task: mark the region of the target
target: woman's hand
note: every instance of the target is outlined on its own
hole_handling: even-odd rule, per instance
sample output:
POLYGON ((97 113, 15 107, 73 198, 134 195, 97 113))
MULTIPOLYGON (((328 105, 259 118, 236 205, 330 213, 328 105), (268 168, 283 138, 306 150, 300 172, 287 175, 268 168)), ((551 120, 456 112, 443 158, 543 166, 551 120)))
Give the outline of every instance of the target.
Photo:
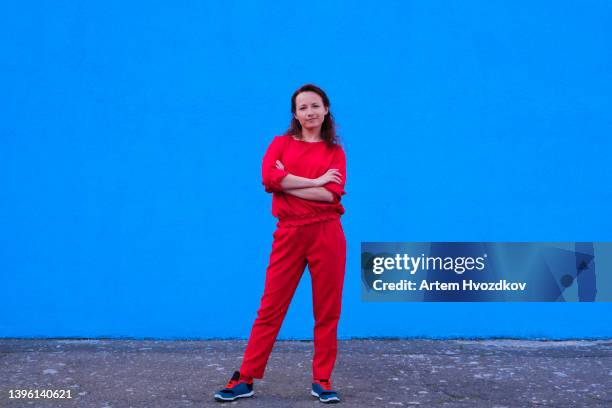
POLYGON ((329 169, 326 173, 316 179, 315 180, 315 184, 318 186, 323 186, 329 182, 333 182, 338 184, 342 184, 341 178, 341 174, 338 169, 329 169))
POLYGON ((276 168, 282 170, 284 170, 284 165, 278 160, 276 160, 276 168))

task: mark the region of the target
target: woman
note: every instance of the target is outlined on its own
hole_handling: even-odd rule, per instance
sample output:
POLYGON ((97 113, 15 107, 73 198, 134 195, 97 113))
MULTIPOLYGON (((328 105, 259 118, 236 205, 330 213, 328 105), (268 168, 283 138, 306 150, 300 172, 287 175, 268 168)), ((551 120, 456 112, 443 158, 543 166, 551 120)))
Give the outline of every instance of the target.
POLYGON ((253 378, 262 379, 269 356, 294 293, 307 264, 312 280, 314 318, 315 318, 312 394, 322 402, 339 402, 340 398, 332 388, 330 379, 337 353, 337 326, 340 315, 346 253, 346 242, 339 218, 345 211, 339 200, 344 193, 346 167, 344 150, 338 145, 333 117, 329 110, 330 102, 324 91, 312 84, 306 84, 294 92, 291 101, 292 121, 286 134, 275 137, 265 153, 262 169, 263 183, 267 192, 273 192, 272 213, 279 219, 266 274, 264 294, 253 326, 240 370, 236 371, 225 388, 214 395, 217 401, 229 401, 253 395, 253 378))

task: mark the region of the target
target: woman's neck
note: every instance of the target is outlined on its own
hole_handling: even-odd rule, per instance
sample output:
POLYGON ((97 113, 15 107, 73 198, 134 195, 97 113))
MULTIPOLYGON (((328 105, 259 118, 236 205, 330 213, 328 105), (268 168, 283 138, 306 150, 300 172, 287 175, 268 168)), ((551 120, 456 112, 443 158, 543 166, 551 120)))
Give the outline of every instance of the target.
POLYGON ((321 130, 320 128, 316 129, 310 129, 302 128, 302 140, 310 142, 314 142, 322 140, 321 137, 321 130))

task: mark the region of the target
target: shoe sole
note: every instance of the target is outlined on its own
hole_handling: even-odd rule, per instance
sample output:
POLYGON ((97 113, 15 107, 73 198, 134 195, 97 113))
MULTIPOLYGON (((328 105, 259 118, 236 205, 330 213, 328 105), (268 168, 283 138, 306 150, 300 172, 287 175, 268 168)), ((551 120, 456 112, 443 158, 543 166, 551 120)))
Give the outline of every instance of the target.
POLYGON ((254 395, 254 391, 251 391, 250 393, 244 394, 239 395, 232 398, 226 398, 217 394, 216 393, 214 397, 216 401, 224 402, 229 401, 233 401, 239 398, 241 398, 250 397, 254 395))
POLYGON ((327 403, 333 403, 340 402, 340 399, 337 397, 332 397, 328 399, 321 399, 321 398, 318 393, 314 392, 316 391, 311 390, 311 395, 319 399, 320 402, 327 403))

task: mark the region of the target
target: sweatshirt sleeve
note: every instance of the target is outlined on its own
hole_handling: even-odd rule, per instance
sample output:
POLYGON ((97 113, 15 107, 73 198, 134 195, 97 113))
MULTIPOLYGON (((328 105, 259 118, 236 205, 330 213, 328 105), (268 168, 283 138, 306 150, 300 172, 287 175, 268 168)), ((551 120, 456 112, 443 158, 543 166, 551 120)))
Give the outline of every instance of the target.
POLYGON ((342 148, 339 145, 334 153, 334 157, 330 168, 338 169, 341 175, 341 182, 340 184, 333 182, 326 183, 323 187, 330 191, 334 197, 334 203, 340 202, 342 195, 346 194, 344 190, 346 179, 346 161, 345 154, 342 148))
POLYGON ((280 184, 281 180, 290 173, 285 170, 281 170, 276 167, 276 160, 280 160, 283 145, 281 137, 277 136, 269 146, 264 156, 262 166, 262 183, 264 186, 266 192, 281 192, 282 188, 280 184))

